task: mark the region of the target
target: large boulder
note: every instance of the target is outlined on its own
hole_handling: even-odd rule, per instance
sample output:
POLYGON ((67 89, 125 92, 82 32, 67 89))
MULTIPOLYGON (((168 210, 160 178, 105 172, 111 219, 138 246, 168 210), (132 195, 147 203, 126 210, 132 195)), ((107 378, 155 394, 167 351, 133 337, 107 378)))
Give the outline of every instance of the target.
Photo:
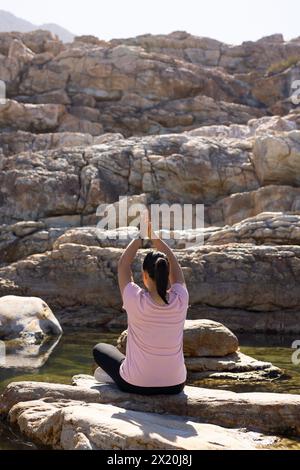
MULTIPOLYGON (((58 227, 54 228, 48 228, 45 222, 41 221, 37 222, 33 221, 25 221, 10 225, 0 225, 0 266, 23 259, 32 254, 41 253, 51 250, 56 239, 64 233, 67 228, 58 227)), ((68 224, 66 220, 64 224, 68 224)))
POLYGON ((39 343, 47 336, 61 336, 62 330, 57 320, 47 304, 41 299, 33 297, 10 296, 5 296, 0 298, 0 337, 5 340, 20 339, 34 344, 39 343))
POLYGON ((292 212, 296 214, 300 212, 300 188, 287 185, 275 184, 271 184, 252 191, 239 192, 223 198, 220 198, 217 202, 206 207, 206 219, 210 224, 219 226, 228 225, 233 225, 246 219, 260 214, 266 212, 292 212))
MULTIPOLYGON (((183 348, 185 357, 191 357, 211 356, 216 357, 225 356, 236 352, 239 346, 237 337, 228 329, 221 324, 210 320, 186 320, 184 325, 183 348)), ((120 351, 125 354, 126 350, 127 334, 127 329, 120 336, 117 341, 117 346, 120 351)))
POLYGON ((259 136, 256 138, 253 150, 253 162, 256 173, 262 186, 269 184, 277 184, 295 186, 299 186, 300 180, 299 172, 300 168, 300 130, 294 130, 281 135, 269 135, 259 136))
POLYGON ((1 54, 7 55, 12 43, 16 40, 23 42, 25 46, 35 53, 40 54, 49 51, 52 47, 54 43, 60 50, 64 47, 62 43, 52 32, 44 30, 37 30, 29 32, 0 32, 0 50, 1 54))
POLYGON ((1 367, 7 369, 23 369, 30 370, 38 368, 44 365, 59 341, 62 333, 62 329, 58 321, 49 307, 43 300, 35 297, 27 297, 8 295, 0 298, 0 338, 4 346, 3 353, 0 358, 1 367))
POLYGON ((6 100, 6 103, 0 105, 0 128, 5 129, 11 128, 17 130, 32 130, 36 132, 52 131, 56 130, 65 111, 65 106, 58 104, 43 104, 39 105, 18 103, 18 102, 10 100, 6 100))

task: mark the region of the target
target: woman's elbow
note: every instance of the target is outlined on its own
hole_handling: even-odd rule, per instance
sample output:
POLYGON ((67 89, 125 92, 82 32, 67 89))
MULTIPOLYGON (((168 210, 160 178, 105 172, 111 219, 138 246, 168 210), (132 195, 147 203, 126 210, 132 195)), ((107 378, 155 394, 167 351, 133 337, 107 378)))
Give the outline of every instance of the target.
POLYGON ((118 261, 118 268, 119 268, 123 266, 124 266, 125 262, 124 264, 124 260, 123 256, 121 256, 118 261))

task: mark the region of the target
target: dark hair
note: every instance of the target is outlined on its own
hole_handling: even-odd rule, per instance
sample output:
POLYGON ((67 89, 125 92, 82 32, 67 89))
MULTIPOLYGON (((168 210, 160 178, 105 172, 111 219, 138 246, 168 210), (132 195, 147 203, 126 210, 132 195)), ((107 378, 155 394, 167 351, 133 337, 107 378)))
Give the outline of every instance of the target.
POLYGON ((163 253, 156 251, 150 251, 145 257, 143 263, 143 270, 148 272, 150 277, 155 280, 156 284, 157 291, 159 295, 167 305, 168 303, 166 296, 166 293, 168 285, 169 271, 169 262, 167 256, 163 253))

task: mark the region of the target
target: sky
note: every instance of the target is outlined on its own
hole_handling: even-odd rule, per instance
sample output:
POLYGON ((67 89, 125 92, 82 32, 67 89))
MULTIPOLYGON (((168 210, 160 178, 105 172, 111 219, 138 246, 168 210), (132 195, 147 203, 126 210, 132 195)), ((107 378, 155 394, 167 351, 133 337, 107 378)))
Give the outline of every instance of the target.
POLYGON ((157 34, 167 34, 173 31, 185 31, 198 36, 204 36, 216 39, 229 44, 239 44, 244 41, 261 39, 261 37, 276 33, 282 33, 287 40, 300 36, 300 4, 299 0, 164 0, 86 0, 82 1, 60 0, 43 1, 33 0, 0 0, 0 9, 9 11, 14 14, 35 24, 50 23, 57 23, 77 35, 91 34, 108 41, 113 38, 126 38, 148 33, 157 34))

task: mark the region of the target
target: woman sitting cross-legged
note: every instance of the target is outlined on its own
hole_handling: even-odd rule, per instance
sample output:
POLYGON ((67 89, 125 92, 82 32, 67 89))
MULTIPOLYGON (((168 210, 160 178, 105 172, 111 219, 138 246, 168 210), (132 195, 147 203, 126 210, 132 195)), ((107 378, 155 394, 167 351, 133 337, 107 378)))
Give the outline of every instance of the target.
POLYGON ((148 233, 153 244, 157 251, 149 251, 143 261, 142 271, 144 284, 146 289, 139 287, 133 280, 131 266, 137 251, 142 245, 141 239, 132 240, 123 253, 118 264, 118 279, 124 307, 127 313, 128 323, 128 333, 125 357, 115 346, 104 343, 97 344, 93 350, 93 355, 98 366, 108 374, 122 391, 147 395, 156 394, 176 394, 183 391, 187 375, 183 352, 183 332, 189 300, 189 295, 186 287, 182 270, 173 252, 166 243, 154 234, 149 222, 148 233))

